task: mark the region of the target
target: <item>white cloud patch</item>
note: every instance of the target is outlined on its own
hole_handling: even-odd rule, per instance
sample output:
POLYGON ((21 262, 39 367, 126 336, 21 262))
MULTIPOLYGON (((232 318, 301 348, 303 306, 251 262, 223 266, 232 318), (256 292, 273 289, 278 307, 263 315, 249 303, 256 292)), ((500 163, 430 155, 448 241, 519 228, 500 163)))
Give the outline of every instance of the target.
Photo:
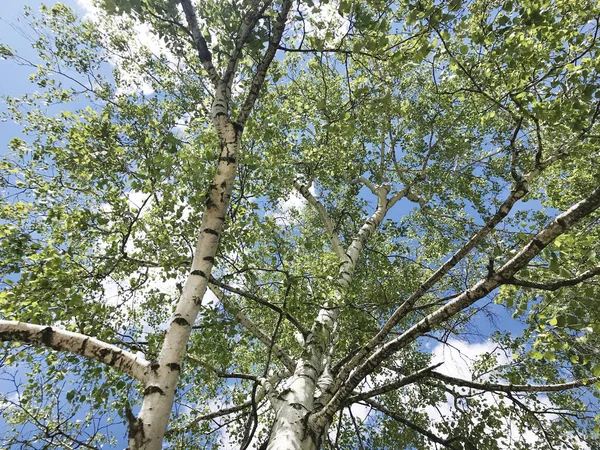
POLYGON ((500 365, 508 363, 509 359, 503 352, 499 351, 497 345, 489 340, 482 343, 475 343, 471 344, 464 341, 456 340, 450 340, 447 345, 441 344, 437 345, 432 351, 432 364, 443 362, 441 366, 436 369, 439 372, 454 377, 472 380, 474 362, 484 354, 494 355, 500 365))
POLYGON ((349 20, 340 15, 338 11, 340 5, 340 1, 332 1, 327 3, 319 2, 315 2, 315 6, 311 7, 307 5, 302 5, 301 8, 303 14, 307 19, 303 25, 307 35, 312 35, 323 39, 327 37, 333 37, 334 41, 338 41, 348 33, 350 24, 349 20))
MULTIPOLYGON (((127 43, 129 50, 129 56, 134 56, 144 49, 155 55, 164 55, 170 63, 174 63, 176 59, 173 54, 169 51, 163 39, 153 32, 148 24, 135 21, 133 25, 131 36, 127 43)), ((137 70, 135 63, 130 67, 124 59, 113 54, 109 56, 108 61, 119 70, 121 81, 116 94, 125 94, 135 92, 139 92, 145 95, 151 95, 154 91, 151 82, 147 79, 137 70)), ((110 34, 109 24, 114 24, 119 21, 124 21, 125 17, 110 16, 110 19, 106 17, 106 13, 95 5, 93 0, 77 0, 77 4, 84 12, 83 20, 98 23, 102 30, 110 34)), ((128 58, 130 64, 136 58, 128 58)), ((130 20, 131 16, 126 19, 130 20)))
MULTIPOLYGON (((278 208, 278 212, 285 216, 289 215, 291 210, 301 211, 307 206, 307 202, 301 194, 297 190, 293 190, 290 194, 287 199, 279 203, 278 208)), ((316 195, 316 191, 313 185, 309 188, 309 192, 314 196, 316 195)))

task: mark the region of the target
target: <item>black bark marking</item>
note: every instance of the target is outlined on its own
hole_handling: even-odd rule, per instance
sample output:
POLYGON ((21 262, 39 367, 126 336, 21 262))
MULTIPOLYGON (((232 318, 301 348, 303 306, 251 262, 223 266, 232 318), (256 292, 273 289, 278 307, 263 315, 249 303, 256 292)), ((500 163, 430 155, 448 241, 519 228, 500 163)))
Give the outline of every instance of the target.
POLYGON ((300 373, 302 374, 298 374, 297 376, 302 378, 306 378, 310 380, 314 383, 316 383, 316 377, 314 377, 306 373, 300 373))
POLYGON ((85 338, 83 342, 80 350, 81 354, 84 354, 88 343, 89 342, 89 338, 85 338))
POLYGON ((565 230, 568 228, 568 224, 567 223, 564 219, 563 217, 557 217, 556 220, 556 222, 560 225, 563 230, 565 230))
POLYGON ((103 348, 98 351, 98 355, 100 359, 101 360, 103 361, 108 354, 109 354, 110 350, 106 348, 103 348))
POLYGON ((160 367, 160 363, 159 365, 158 361, 154 360, 155 361, 151 361, 150 367, 153 372, 157 372, 160 367))
POLYGON ((121 353, 120 351, 112 351, 111 356, 111 358, 108 364, 108 365, 113 366, 115 365, 118 360, 121 353))
POLYGON ((204 278, 207 278, 206 274, 203 271, 199 270, 194 270, 189 274, 191 275, 200 276, 204 278))
POLYGON ((207 196, 206 205, 207 209, 212 209, 217 207, 216 203, 209 197, 211 196, 207 196))
POLYGON ((228 164, 235 164, 237 160, 235 157, 231 156, 227 156, 223 157, 220 157, 219 160, 221 162, 225 162, 228 164))
POLYGON ((203 259, 203 260, 208 261, 212 263, 214 263, 215 258, 212 256, 205 256, 203 259))
POLYGON ((179 372, 181 371, 181 367, 180 364, 176 363, 169 363, 168 362, 167 367, 173 371, 177 371, 179 372))
POLYGON ((539 238, 535 238, 532 240, 532 244, 537 247, 537 248, 541 250, 541 249, 545 248, 546 244, 544 244, 539 238))
POLYGON ((206 228, 201 231, 204 233, 211 234, 217 236, 219 236, 219 232, 218 232, 215 230, 210 228, 206 228))
POLYGON ((190 323, 184 318, 180 317, 178 317, 173 320, 173 323, 175 323, 178 325, 182 326, 186 326, 191 327, 190 323))
POLYGON ((126 405, 125 411, 126 419, 129 425, 129 429, 128 436, 129 440, 134 440, 140 446, 141 446, 145 436, 143 424, 142 420, 139 418, 136 419, 129 405, 126 405))
POLYGON ((146 396, 158 393, 161 395, 165 395, 164 391, 159 387, 157 386, 149 386, 144 389, 143 395, 146 396))
POLYGON ((290 403, 290 407, 291 407, 296 410, 300 410, 302 409, 308 411, 308 410, 305 406, 300 403, 299 403, 293 402, 295 403, 290 403))
POLYGON ((53 327, 47 327, 40 331, 41 338, 41 342, 45 345, 49 347, 52 347, 52 340, 54 332, 52 328, 53 327))

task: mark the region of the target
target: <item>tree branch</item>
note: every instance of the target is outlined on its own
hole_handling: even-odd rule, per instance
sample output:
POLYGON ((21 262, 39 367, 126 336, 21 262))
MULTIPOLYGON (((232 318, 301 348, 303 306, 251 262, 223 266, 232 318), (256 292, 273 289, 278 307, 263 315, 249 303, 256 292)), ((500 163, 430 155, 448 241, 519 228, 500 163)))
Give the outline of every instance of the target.
MULTIPOLYGON (((275 24, 273 28, 272 35, 267 48, 263 57, 255 71, 246 99, 241 107, 236 121, 240 126, 244 126, 257 99, 264 82, 268 69, 276 53, 282 38, 288 14, 293 2, 292 0, 284 0, 275 24)), ((185 2, 190 0, 181 0, 185 2)))
POLYGON ((506 284, 531 288, 550 291, 554 291, 564 287, 577 285, 578 284, 599 274, 600 274, 600 266, 588 270, 576 277, 568 279, 560 279, 547 282, 536 282, 518 279, 513 277, 503 284, 506 284))
POLYGON ((302 196, 306 199, 308 203, 316 209, 330 237, 334 251, 340 260, 342 262, 346 261, 348 257, 338 236, 324 206, 310 192, 308 188, 297 181, 295 181, 294 186, 302 196))
POLYGON ((247 13, 240 27, 234 49, 229 59, 227 67, 223 76, 223 82, 230 86, 233 80, 238 62, 242 55, 243 48, 259 20, 264 14, 265 10, 269 7, 272 2, 272 0, 265 1, 264 5, 260 8, 259 7, 260 0, 254 0, 251 6, 251 11, 247 13))
POLYGON ((289 370, 293 372, 295 368, 296 364, 283 348, 277 344, 272 342, 269 336, 247 316, 228 300, 226 295, 217 287, 213 285, 214 286, 210 286, 211 290, 221 302, 225 309, 226 309, 235 316, 236 321, 246 328, 247 330, 269 348, 272 347, 272 351, 284 365, 289 370))
POLYGON ((390 392, 413 383, 421 378, 428 377, 433 370, 443 364, 443 362, 441 362, 419 370, 412 374, 401 379, 384 385, 380 387, 367 392, 361 393, 348 398, 343 404, 344 407, 347 407, 354 403, 366 400, 372 397, 390 392))
POLYGON ((443 439, 429 431, 421 427, 393 412, 382 404, 372 400, 365 400, 366 403, 381 412, 397 422, 409 428, 426 437, 431 441, 453 450, 457 448, 453 446, 450 443, 458 439, 443 439))
POLYGON ((208 73, 209 78, 215 87, 218 87, 219 75, 212 62, 212 56, 206 41, 201 32, 195 10, 190 0, 179 0, 186 18, 189 27, 199 56, 200 62, 208 73))
POLYGON ((54 350, 71 352, 115 368, 144 384, 150 365, 148 361, 116 346, 83 334, 72 332, 49 326, 38 325, 14 321, 0 320, 0 341, 22 342, 54 349, 54 350))
POLYGON ((282 315, 299 330, 305 339, 308 333, 308 332, 298 320, 290 314, 278 306, 271 303, 253 294, 219 281, 213 277, 211 277, 209 284, 239 295, 262 305, 282 315))
POLYGON ((436 372, 431 372, 425 375, 453 385, 467 387, 484 391, 495 391, 509 393, 519 392, 532 393, 558 392, 586 386, 594 383, 600 380, 600 377, 596 377, 577 380, 570 382, 558 384, 542 385, 519 385, 491 383, 485 382, 481 383, 453 377, 436 372))
POLYGON ((482 279, 473 286, 454 299, 427 316, 400 335, 383 345, 368 358, 360 363, 344 384, 339 388, 325 408, 311 417, 312 424, 318 428, 328 421, 331 416, 335 413, 360 382, 385 360, 396 352, 445 321, 490 293, 503 283, 510 279, 552 241, 564 233, 580 220, 596 210, 600 205, 600 188, 597 188, 586 198, 575 204, 568 210, 558 216, 539 232, 513 257, 495 272, 482 279))

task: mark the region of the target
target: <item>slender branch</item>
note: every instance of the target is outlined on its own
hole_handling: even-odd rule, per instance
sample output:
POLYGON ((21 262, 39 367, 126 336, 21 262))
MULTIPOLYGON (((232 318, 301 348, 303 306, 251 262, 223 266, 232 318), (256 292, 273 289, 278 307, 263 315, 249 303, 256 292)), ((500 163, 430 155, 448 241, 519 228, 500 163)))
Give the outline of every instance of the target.
POLYGON ((44 346, 55 350, 71 352, 116 368, 139 382, 145 383, 150 364, 148 361, 116 346, 83 334, 72 332, 49 326, 38 325, 14 321, 0 320, 0 341, 24 342, 38 346, 44 346))
POLYGON ((475 382, 446 375, 436 372, 431 372, 425 375, 453 385, 467 387, 484 391, 495 391, 509 393, 519 392, 534 393, 559 392, 586 386, 600 381, 600 377, 596 377, 577 380, 570 382, 558 384, 540 385, 523 385, 503 384, 483 382, 475 382))
POLYGON ((287 353, 284 349, 277 344, 272 342, 270 337, 255 323, 235 306, 219 288, 213 285, 209 288, 221 302, 224 307, 231 313, 234 314, 236 321, 238 322, 265 345, 270 348, 272 347, 272 352, 277 356, 287 369, 293 372, 296 365, 292 358, 287 353))
POLYGON ((430 373, 436 368, 442 365, 444 363, 441 362, 419 370, 414 373, 399 380, 383 385, 380 387, 367 392, 358 394, 347 399, 343 404, 344 406, 348 406, 354 403, 362 401, 378 395, 381 395, 392 391, 413 383, 419 379, 425 377, 432 376, 430 373))
POLYGON ((308 332, 300 322, 293 316, 278 306, 263 299, 253 294, 219 281, 212 276, 209 284, 239 295, 262 305, 274 311, 283 316, 298 329, 303 336, 306 337, 308 332))
POLYGON ((504 283, 506 284, 531 288, 543 290, 554 291, 564 287, 577 285, 578 284, 599 274, 600 274, 600 266, 584 271, 581 275, 573 278, 554 280, 547 282, 536 282, 518 279, 513 277, 504 283))
POLYGON ((201 32, 195 10, 190 0, 179 0, 184 13, 193 38, 196 49, 197 49, 200 61, 207 72, 212 83, 217 87, 219 80, 219 76, 212 62, 212 55, 209 49, 206 41, 201 32))
MULTIPOLYGON (((246 99, 240 109, 236 122, 243 128, 257 99, 264 82, 268 69, 276 53, 282 38, 290 8, 292 7, 293 0, 284 0, 279 13, 275 24, 273 28, 272 35, 262 60, 261 60, 256 69, 246 99)), ((181 0, 185 2, 190 0, 181 0)))
POLYGON ((347 257, 346 253, 340 240, 338 235, 335 231, 333 224, 330 219, 325 208, 320 201, 319 201, 312 195, 307 187, 297 181, 293 184, 298 191, 308 202, 312 206, 316 209, 330 237, 334 251, 340 260, 341 261, 346 261, 347 257))
POLYGON ((450 449, 456 450, 456 447, 452 446, 451 442, 457 439, 443 439, 429 431, 400 416, 400 415, 390 410, 382 404, 372 400, 365 400, 366 403, 389 417, 399 423, 409 428, 426 437, 431 441, 450 449))
POLYGON ((242 51, 257 23, 264 14, 265 10, 271 5, 272 0, 265 1, 263 6, 259 7, 260 0, 254 0, 251 6, 251 11, 246 13, 238 32, 237 40, 235 44, 235 47, 229 59, 227 67, 223 76, 223 81, 230 86, 233 80, 238 63, 242 55, 242 51))
POLYGON ((182 431, 186 431, 191 429, 198 425, 201 421, 210 420, 227 415, 242 411, 252 406, 252 400, 249 400, 241 404, 202 415, 196 417, 186 425, 180 428, 171 430, 171 433, 182 431))
POLYGON ((377 195, 377 186, 369 180, 363 176, 359 176, 356 181, 362 182, 374 195, 377 195))

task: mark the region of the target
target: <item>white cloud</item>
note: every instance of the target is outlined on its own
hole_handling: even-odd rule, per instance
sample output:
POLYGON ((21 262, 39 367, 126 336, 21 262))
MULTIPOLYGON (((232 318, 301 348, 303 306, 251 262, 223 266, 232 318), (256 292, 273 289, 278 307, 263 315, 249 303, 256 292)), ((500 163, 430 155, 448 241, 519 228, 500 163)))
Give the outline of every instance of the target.
POLYGON ((332 1, 327 3, 319 2, 315 2, 315 8, 304 5, 301 8, 303 14, 308 20, 301 26, 305 26, 306 34, 315 36, 324 39, 328 31, 337 41, 347 34, 350 24, 349 20, 341 16, 338 12, 340 1, 332 1))
POLYGON ((472 380, 474 362, 484 354, 494 354, 499 365, 505 364, 510 361, 503 352, 499 351, 496 344, 488 340, 482 343, 475 343, 471 344, 464 341, 456 340, 449 340, 446 345, 439 343, 432 351, 432 364, 443 362, 441 366, 436 369, 439 372, 447 375, 465 379, 472 380))
MULTIPOLYGON (((169 62, 174 63, 176 59, 173 54, 169 51, 163 39, 153 32, 148 24, 134 21, 131 37, 126 44, 129 46, 129 56, 134 56, 144 48, 154 55, 162 55, 166 56, 169 62)), ((134 63, 133 67, 125 66, 125 60, 113 54, 111 54, 107 60, 119 70, 121 81, 116 94, 125 94, 133 92, 139 92, 145 95, 153 94, 154 90, 150 81, 140 73, 134 63)), ((108 18, 105 12, 96 6, 94 0, 76 0, 79 7, 83 9, 84 13, 83 20, 98 23, 101 29, 110 33, 109 27, 120 21, 124 21, 125 17, 112 16, 108 18)), ((127 58, 130 64, 136 58, 127 58)))
MULTIPOLYGON (((301 194, 297 190, 293 190, 290 194, 287 199, 279 203, 278 207, 278 211, 285 216, 288 216, 291 210, 301 211, 307 206, 307 202, 301 194)), ((309 192, 314 196, 316 195, 316 191, 313 185, 309 188, 309 192)))

